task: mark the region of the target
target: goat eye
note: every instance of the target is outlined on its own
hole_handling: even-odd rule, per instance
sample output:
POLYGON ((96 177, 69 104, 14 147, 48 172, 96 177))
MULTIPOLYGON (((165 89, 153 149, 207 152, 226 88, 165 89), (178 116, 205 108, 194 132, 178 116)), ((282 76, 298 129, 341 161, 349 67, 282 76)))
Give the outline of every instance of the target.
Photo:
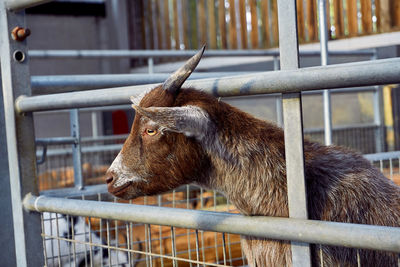
POLYGON ((146 129, 146 134, 150 136, 155 136, 153 135, 157 134, 157 130, 150 129, 146 129))

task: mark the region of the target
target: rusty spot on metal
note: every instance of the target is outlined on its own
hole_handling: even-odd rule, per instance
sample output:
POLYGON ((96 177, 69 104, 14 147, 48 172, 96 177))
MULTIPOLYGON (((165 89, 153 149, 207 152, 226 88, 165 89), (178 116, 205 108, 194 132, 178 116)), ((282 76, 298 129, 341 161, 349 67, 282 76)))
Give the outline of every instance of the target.
POLYGON ((27 27, 26 29, 18 26, 14 28, 11 33, 12 39, 18 41, 24 41, 31 33, 31 32, 27 27))

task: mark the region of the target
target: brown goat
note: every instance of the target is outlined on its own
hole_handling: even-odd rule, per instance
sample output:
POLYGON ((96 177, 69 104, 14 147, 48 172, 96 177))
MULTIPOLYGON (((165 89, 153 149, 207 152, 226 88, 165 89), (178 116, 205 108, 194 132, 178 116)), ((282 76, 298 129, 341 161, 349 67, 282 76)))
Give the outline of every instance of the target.
MULTIPOLYGON (((119 154, 109 169, 107 182, 109 192, 120 198, 129 199, 144 195, 159 194, 184 184, 192 183, 222 192, 244 215, 258 215, 288 217, 288 207, 284 139, 284 132, 275 125, 255 118, 203 92, 192 89, 181 89, 181 85, 195 68, 204 50, 204 48, 163 84, 142 95, 132 99, 136 115, 131 132, 119 154)), ((304 140, 305 171, 308 195, 308 210, 310 219, 317 220, 391 226, 400 226, 400 188, 386 178, 365 159, 361 155, 341 147, 326 146, 304 140)), ((242 240, 242 246, 251 266, 291 266, 290 242, 244 236, 242 240)), ((325 266, 357 266, 357 250, 341 247, 312 245, 312 262, 314 266, 319 266, 321 262, 320 255, 325 266)), ((361 266, 397 266, 397 255, 393 253, 359 250, 359 259, 361 266)))

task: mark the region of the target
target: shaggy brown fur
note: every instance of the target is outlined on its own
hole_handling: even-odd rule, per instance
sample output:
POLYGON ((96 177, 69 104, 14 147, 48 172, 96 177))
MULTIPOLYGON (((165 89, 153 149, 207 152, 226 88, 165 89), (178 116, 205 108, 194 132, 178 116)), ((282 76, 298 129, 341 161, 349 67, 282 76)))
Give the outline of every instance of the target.
MULTIPOLYGON (((223 192, 232 203, 245 215, 258 215, 288 217, 285 155, 283 131, 274 125, 256 118, 202 92, 191 89, 181 89, 175 96, 158 87, 146 94, 136 108, 137 112, 130 136, 126 141, 117 164, 111 167, 109 173, 111 177, 108 181, 109 191, 121 198, 133 198, 143 195, 159 194, 183 184, 194 183, 223 192), (159 109, 155 107, 193 107, 204 111, 205 117, 198 116, 197 120, 203 120, 208 123, 200 129, 203 135, 196 132, 192 137, 190 132, 180 131, 187 120, 178 116, 174 118, 175 109, 159 109), (139 178, 131 180, 120 175, 118 166, 122 166, 124 175, 130 174, 139 178), (121 186, 114 186, 119 179, 128 181, 121 186), (155 135, 149 136, 147 129, 155 131, 155 135)), ((359 154, 346 149, 334 146, 328 147, 305 140, 304 145, 305 169, 308 197, 308 210, 310 219, 329 221, 391 226, 400 226, 400 188, 384 176, 359 154)), ((250 264, 254 266, 291 266, 290 242, 259 239, 252 237, 243 237, 242 246, 250 264)), ((324 266, 357 266, 356 250, 340 247, 312 245, 312 261, 314 266, 320 266, 320 247, 322 251, 324 266)), ((397 266, 397 254, 390 253, 360 250, 361 266, 397 266)))

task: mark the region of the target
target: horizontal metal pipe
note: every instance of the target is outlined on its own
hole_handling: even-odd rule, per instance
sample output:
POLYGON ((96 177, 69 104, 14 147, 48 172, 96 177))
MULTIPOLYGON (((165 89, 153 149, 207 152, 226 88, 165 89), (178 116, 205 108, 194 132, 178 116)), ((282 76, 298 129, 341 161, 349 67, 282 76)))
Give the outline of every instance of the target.
MULTIPOLYGON (((358 129, 375 128, 379 127, 379 125, 372 123, 364 123, 366 124, 362 124, 344 125, 336 126, 331 130, 336 131, 337 131, 348 130, 346 131, 358 129)), ((324 128, 306 128, 308 129, 304 129, 304 133, 308 134, 315 133, 322 133, 324 132, 324 128)))
POLYGON ((116 135, 110 135, 100 136, 92 137, 94 136, 81 137, 81 142, 83 143, 88 142, 92 142, 109 141, 114 141, 118 140, 125 139, 128 137, 128 134, 120 134, 116 135))
POLYGON ((364 155, 364 157, 371 161, 378 161, 383 160, 396 159, 400 160, 400 151, 393 151, 389 152, 384 152, 372 154, 368 154, 364 155))
MULTIPOLYGON (((43 76, 32 76, 31 81, 32 95, 38 95, 78 91, 117 87, 160 83, 166 80, 170 74, 159 73, 157 74, 126 74, 86 75, 65 75, 43 76)), ((190 80, 203 79, 207 78, 228 77, 239 75, 251 74, 248 72, 209 72, 205 73, 194 73, 187 79, 190 80)), ((360 91, 371 91, 376 90, 375 87, 370 87, 366 88, 362 88, 349 90, 347 89, 343 90, 339 89, 335 90, 335 93, 343 92, 350 93, 357 90, 360 91)), ((317 91, 307 92, 308 93, 317 94, 322 92, 317 91)))
MULTIPOLYGON (((341 64, 306 68, 295 70, 277 71, 229 77, 185 81, 184 87, 193 87, 210 93, 216 96, 221 97, 251 95, 277 93, 291 93, 303 91, 340 88, 347 87, 355 87, 375 85, 400 83, 400 59, 398 58, 371 61, 341 64)), ((22 96, 17 99, 15 104, 17 112, 27 112, 60 109, 77 108, 123 104, 129 103, 129 97, 140 93, 147 89, 156 86, 157 84, 148 85, 130 86, 79 92, 63 93, 53 95, 33 96, 32 97, 22 96)))
POLYGON ((10 10, 14 11, 18 11, 24 9, 38 5, 53 1, 54 0, 10 0, 6 1, 6 7, 10 10))
POLYGON ((287 218, 254 216, 248 217, 236 214, 151 206, 91 201, 56 198, 42 196, 38 197, 28 194, 24 199, 23 205, 26 209, 39 212, 54 212, 78 216, 87 216, 108 219, 178 227, 209 231, 222 232, 282 240, 290 240, 311 243, 359 248, 396 252, 400 252, 400 228, 342 223, 297 219, 287 218))
MULTIPOLYGON (((114 58, 146 58, 169 57, 190 57, 199 51, 193 50, 30 50, 28 53, 29 57, 34 58, 103 58, 107 57, 114 58)), ((233 56, 279 56, 279 50, 206 50, 203 56, 206 57, 233 56)), ((371 56, 375 53, 370 50, 366 51, 329 51, 329 54, 335 56, 371 56)), ((313 57, 320 56, 320 50, 314 51, 300 51, 301 56, 313 57)))
MULTIPOLYGON (((131 105, 128 103, 120 105, 101 106, 84 108, 80 108, 80 112, 106 111, 114 111, 120 109, 131 109, 131 105)), ((354 88, 342 88, 333 90, 330 94, 344 94, 344 93, 348 94, 357 93, 372 92, 377 89, 374 87, 356 87, 354 88)), ((259 99, 261 97, 280 97, 280 93, 273 93, 275 94, 258 95, 240 96, 241 99, 245 100, 244 97, 250 98, 255 98, 259 99)), ((304 91, 302 95, 311 95, 322 94, 323 90, 316 90, 312 91, 304 91)), ((70 109, 64 109, 60 110, 48 110, 42 111, 45 113, 53 113, 66 112, 70 112, 70 109)), ((237 98, 233 96, 229 98, 237 98)))
MULTIPOLYGON (((111 144, 113 145, 93 146, 85 146, 81 148, 81 152, 82 154, 93 153, 117 152, 121 150, 123 145, 124 144, 111 144)), ((56 156, 61 156, 72 155, 72 150, 71 148, 67 149, 59 148, 61 149, 52 149, 47 151, 47 157, 56 156)), ((37 157, 40 157, 42 153, 39 151, 37 151, 36 154, 37 157)))
POLYGON ((84 188, 71 187, 67 188, 61 188, 45 190, 40 192, 40 195, 46 196, 46 197, 69 198, 78 198, 82 199, 83 195, 84 196, 86 200, 90 200, 94 198, 98 199, 98 195, 101 194, 102 196, 101 200, 114 199, 114 197, 108 193, 107 188, 107 186, 104 181, 104 184, 92 185, 85 186, 84 188))
MULTIPOLYGON (((159 73, 157 74, 134 74, 90 75, 65 75, 43 76, 31 76, 31 82, 32 94, 37 95, 57 93, 105 88, 139 85, 155 83, 160 83, 166 80, 170 74, 164 73, 159 73)), ((251 72, 210 72, 206 73, 193 73, 188 79, 198 79, 213 78, 248 74, 251 72)))
POLYGON ((70 144, 74 144, 78 143, 78 139, 73 137, 55 137, 51 138, 37 138, 34 142, 38 145, 55 145, 70 144))

